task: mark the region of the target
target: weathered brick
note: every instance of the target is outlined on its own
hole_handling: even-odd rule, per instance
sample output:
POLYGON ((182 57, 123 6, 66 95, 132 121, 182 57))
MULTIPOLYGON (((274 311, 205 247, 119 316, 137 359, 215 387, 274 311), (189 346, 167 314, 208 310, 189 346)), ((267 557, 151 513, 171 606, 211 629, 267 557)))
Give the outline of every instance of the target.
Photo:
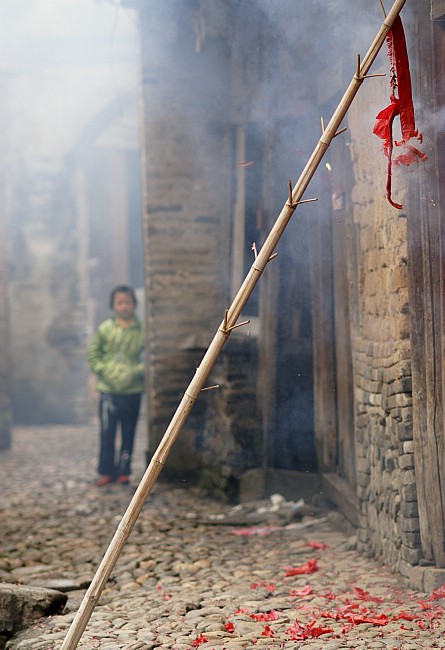
POLYGON ((411 517, 409 518, 403 517, 401 527, 403 532, 419 532, 420 528, 419 527, 419 521, 418 517, 411 517))
POLYGON ((417 565, 422 557, 422 553, 420 549, 416 548, 410 548, 403 546, 401 550, 401 557, 407 562, 412 565, 417 565))
POLYGON ((421 545, 421 540, 419 532, 408 532, 402 531, 401 538, 402 536, 402 542, 407 548, 414 549, 420 549, 421 545))
POLYGON ((403 516, 408 518, 413 517, 418 517, 418 504, 417 499, 416 501, 406 502, 402 502, 401 507, 401 513, 403 516))
POLYGON ((411 439, 410 441, 404 441, 403 444, 403 453, 406 454, 413 454, 414 452, 414 443, 411 439))
POLYGON ((412 483, 407 485, 403 485, 401 489, 402 501, 407 502, 416 502, 417 504, 417 486, 412 483))
POLYGON ((426 567, 424 570, 424 585, 423 587, 425 592, 429 593, 445 584, 445 569, 441 568, 434 568, 426 567))
POLYGON ((398 459, 399 465, 402 470, 407 469, 413 469, 414 467, 414 455, 412 454, 404 454, 398 457, 398 459))

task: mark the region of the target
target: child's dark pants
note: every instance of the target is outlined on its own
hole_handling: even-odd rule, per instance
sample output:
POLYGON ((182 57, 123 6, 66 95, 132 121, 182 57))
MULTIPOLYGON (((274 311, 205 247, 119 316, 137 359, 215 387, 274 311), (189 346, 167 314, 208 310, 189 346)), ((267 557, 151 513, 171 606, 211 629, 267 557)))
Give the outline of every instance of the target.
POLYGON ((131 461, 135 434, 141 399, 141 393, 127 395, 103 393, 100 399, 99 406, 100 428, 100 449, 98 473, 113 477, 122 476, 129 476, 131 471, 131 461), (117 427, 120 422, 121 432, 121 446, 118 458, 116 458, 115 445, 117 427))

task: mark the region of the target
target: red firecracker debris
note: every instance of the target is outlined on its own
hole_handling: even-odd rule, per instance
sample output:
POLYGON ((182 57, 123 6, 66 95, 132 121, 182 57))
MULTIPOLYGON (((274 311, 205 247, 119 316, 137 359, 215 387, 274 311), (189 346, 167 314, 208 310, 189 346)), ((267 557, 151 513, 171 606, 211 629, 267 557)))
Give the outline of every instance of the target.
POLYGON ((265 626, 262 633, 262 636, 270 637, 272 638, 274 637, 274 633, 271 627, 269 626, 265 626))
POLYGON ((359 587, 354 587, 354 591, 357 599, 359 599, 365 601, 375 602, 379 603, 383 602, 383 598, 378 597, 374 596, 371 596, 370 593, 364 590, 359 587))
POLYGON ((328 593, 323 594, 323 597, 327 600, 335 600, 337 599, 337 595, 335 593, 331 592, 326 592, 328 593))
POLYGON ((441 599, 445 599, 445 584, 440 587, 434 590, 428 600, 431 601, 441 599))
POLYGON ((391 620, 391 618, 384 614, 381 614, 373 616, 369 616, 357 614, 352 614, 347 617, 348 622, 355 624, 368 623, 379 626, 384 626, 388 624, 391 620))
POLYGON ((430 610, 434 608, 434 605, 429 602, 426 602, 422 600, 419 600, 418 603, 419 604, 421 609, 424 610, 430 610))
POLYGON ((316 620, 314 620, 306 625, 302 625, 297 620, 294 625, 290 627, 286 630, 286 634, 288 634, 291 640, 303 640, 311 638, 317 638, 324 634, 332 633, 334 629, 328 628, 324 628, 320 626, 316 626, 316 620))
POLYGON ((203 635, 203 633, 199 633, 201 634, 192 642, 192 644, 194 647, 198 647, 202 644, 208 642, 208 638, 203 635))
POLYGON ((229 621, 225 623, 225 628, 228 633, 233 633, 235 628, 234 624, 230 621, 229 621))
POLYGON ((299 575, 306 574, 310 574, 316 572, 318 569, 317 562, 317 558, 313 558, 304 564, 298 567, 290 567, 292 566, 285 567, 286 571, 285 575, 286 577, 299 575))
POLYGON ((315 541, 308 540, 310 541, 307 541, 306 546, 316 549, 324 550, 328 548, 328 545, 324 543, 315 541))
POLYGON ((383 140, 383 150, 388 160, 386 191, 387 199, 392 206, 398 209, 402 209, 403 205, 396 203, 392 200, 391 179, 392 165, 403 165, 407 166, 413 163, 427 160, 427 156, 407 142, 415 137, 421 144, 423 136, 417 132, 415 122, 414 111, 409 63, 403 26, 400 17, 398 16, 387 36, 388 54, 391 66, 391 87, 390 104, 377 115, 373 133, 383 140), (402 139, 396 143, 393 138, 393 121, 399 115, 402 139), (393 158, 393 146, 403 147, 400 154, 393 158))
POLYGON ((262 587, 269 591, 273 592, 276 588, 274 584, 272 583, 267 583, 263 581, 262 581, 258 583, 252 583, 250 586, 251 589, 257 589, 261 587, 262 587))
POLYGON ((270 612, 266 613, 256 613, 250 614, 250 616, 253 620, 260 621, 275 621, 279 619, 279 613, 275 610, 271 610, 270 612))
POLYGON ((307 584, 304 588, 297 590, 291 590, 289 595, 292 597, 302 597, 310 595, 313 593, 313 589, 311 585, 307 584))
POLYGON ((419 616, 418 615, 407 612, 401 612, 393 616, 394 621, 395 620, 404 620, 413 621, 419 618, 419 616))

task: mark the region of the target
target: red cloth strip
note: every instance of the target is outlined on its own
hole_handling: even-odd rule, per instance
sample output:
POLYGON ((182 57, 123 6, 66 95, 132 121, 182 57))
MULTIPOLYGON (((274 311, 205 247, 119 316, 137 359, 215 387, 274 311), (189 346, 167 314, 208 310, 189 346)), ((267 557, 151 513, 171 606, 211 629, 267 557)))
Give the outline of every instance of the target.
POLYGON ((412 138, 416 138, 422 143, 422 136, 416 130, 409 63, 403 26, 399 15, 387 35, 388 54, 391 66, 391 87, 390 104, 377 115, 373 133, 383 140, 383 151, 388 160, 386 191, 387 199, 392 206, 398 209, 402 209, 403 205, 393 202, 392 197, 392 166, 401 165, 408 166, 414 162, 419 162, 427 160, 427 156, 421 152, 417 148, 407 144, 412 138), (393 121, 399 115, 402 138, 399 142, 393 140, 393 121), (403 148, 399 155, 393 158, 394 146, 403 148))

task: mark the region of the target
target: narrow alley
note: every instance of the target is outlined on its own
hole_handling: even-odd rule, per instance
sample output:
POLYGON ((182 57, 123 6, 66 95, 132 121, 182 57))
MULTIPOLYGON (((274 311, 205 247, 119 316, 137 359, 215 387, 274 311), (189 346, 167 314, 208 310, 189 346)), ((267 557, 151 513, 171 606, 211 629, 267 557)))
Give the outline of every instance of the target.
MULTIPOLYGON (((277 495, 262 503, 245 503, 235 507, 206 498, 195 486, 170 486, 160 480, 154 488, 81 639, 78 648, 108 650, 123 649, 208 650, 317 648, 327 650, 342 648, 387 648, 391 650, 443 648, 445 587, 424 594, 408 589, 402 579, 377 561, 356 553, 354 532, 336 511, 316 503, 286 502, 277 495)), ((77 427, 28 427, 15 429, 13 449, 0 455, 1 492, 0 513, 0 581, 65 591, 68 600, 61 613, 39 619, 7 640, 5 621, 0 621, 7 648, 17 650, 58 649, 144 469, 142 449, 137 450, 133 485, 94 487, 97 438, 95 426, 77 427)))

